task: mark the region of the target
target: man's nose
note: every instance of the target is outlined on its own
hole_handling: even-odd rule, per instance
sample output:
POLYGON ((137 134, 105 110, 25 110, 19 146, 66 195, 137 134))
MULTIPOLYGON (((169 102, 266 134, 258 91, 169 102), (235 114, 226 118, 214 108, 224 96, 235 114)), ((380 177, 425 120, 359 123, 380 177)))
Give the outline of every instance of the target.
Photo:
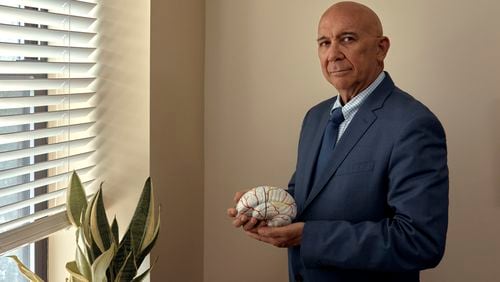
POLYGON ((345 57, 338 43, 336 42, 332 42, 329 49, 328 50, 328 55, 327 57, 328 61, 335 61, 344 59, 345 57))

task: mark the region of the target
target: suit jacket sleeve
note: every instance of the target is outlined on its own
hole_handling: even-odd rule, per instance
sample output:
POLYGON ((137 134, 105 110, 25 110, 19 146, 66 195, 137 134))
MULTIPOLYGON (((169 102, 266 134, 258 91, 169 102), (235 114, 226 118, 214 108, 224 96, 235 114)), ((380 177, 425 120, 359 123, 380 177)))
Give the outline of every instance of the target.
POLYGON ((446 145, 444 130, 435 116, 431 115, 415 117, 402 128, 390 155, 388 166, 388 187, 379 187, 387 190, 387 204, 393 215, 377 222, 367 221, 356 222, 323 220, 313 221, 306 221, 300 250, 303 262, 308 267, 335 267, 383 271, 412 271, 437 266, 444 253, 448 213, 448 175, 446 145))

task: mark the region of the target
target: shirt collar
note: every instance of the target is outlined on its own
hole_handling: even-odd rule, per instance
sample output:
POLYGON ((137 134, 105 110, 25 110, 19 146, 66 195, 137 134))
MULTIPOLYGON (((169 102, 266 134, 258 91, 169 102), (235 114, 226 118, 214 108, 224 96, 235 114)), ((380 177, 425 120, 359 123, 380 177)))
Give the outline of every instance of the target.
POLYGON ((342 106, 340 102, 340 96, 338 96, 333 105, 330 111, 330 116, 334 110, 338 108, 341 108, 344 115, 347 120, 350 114, 355 114, 361 105, 364 101, 378 86, 382 82, 386 76, 383 70, 378 76, 369 86, 352 98, 349 102, 342 106))

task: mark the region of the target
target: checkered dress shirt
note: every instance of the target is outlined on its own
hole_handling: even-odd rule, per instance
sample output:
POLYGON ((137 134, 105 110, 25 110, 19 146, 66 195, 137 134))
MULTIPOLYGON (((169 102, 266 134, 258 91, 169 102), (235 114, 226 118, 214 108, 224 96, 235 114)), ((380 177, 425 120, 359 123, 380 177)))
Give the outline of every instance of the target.
POLYGON ((365 89, 352 98, 348 103, 342 106, 339 98, 337 98, 331 109, 330 114, 334 111, 333 110, 340 107, 344 116, 344 120, 339 126, 339 130, 337 138, 337 142, 338 142, 357 112, 362 104, 366 99, 377 87, 381 83, 385 77, 385 73, 381 72, 377 78, 365 89))

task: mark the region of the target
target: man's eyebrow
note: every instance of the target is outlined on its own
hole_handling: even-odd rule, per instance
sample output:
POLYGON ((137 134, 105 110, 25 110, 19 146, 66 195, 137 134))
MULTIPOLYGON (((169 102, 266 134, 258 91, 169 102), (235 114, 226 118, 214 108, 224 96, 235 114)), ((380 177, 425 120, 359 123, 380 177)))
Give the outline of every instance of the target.
POLYGON ((346 31, 341 33, 337 36, 335 37, 340 37, 348 35, 353 36, 358 36, 358 33, 357 33, 353 31, 346 31))
POLYGON ((328 37, 326 36, 322 36, 318 38, 317 41, 318 42, 326 40, 328 40, 328 37))
MULTIPOLYGON (((335 38, 340 38, 344 36, 353 36, 358 37, 358 33, 354 31, 345 31, 343 32, 342 32, 337 35, 335 35, 335 38)), ((317 42, 320 42, 326 40, 330 40, 330 38, 326 36, 320 36, 317 40, 317 42)))

